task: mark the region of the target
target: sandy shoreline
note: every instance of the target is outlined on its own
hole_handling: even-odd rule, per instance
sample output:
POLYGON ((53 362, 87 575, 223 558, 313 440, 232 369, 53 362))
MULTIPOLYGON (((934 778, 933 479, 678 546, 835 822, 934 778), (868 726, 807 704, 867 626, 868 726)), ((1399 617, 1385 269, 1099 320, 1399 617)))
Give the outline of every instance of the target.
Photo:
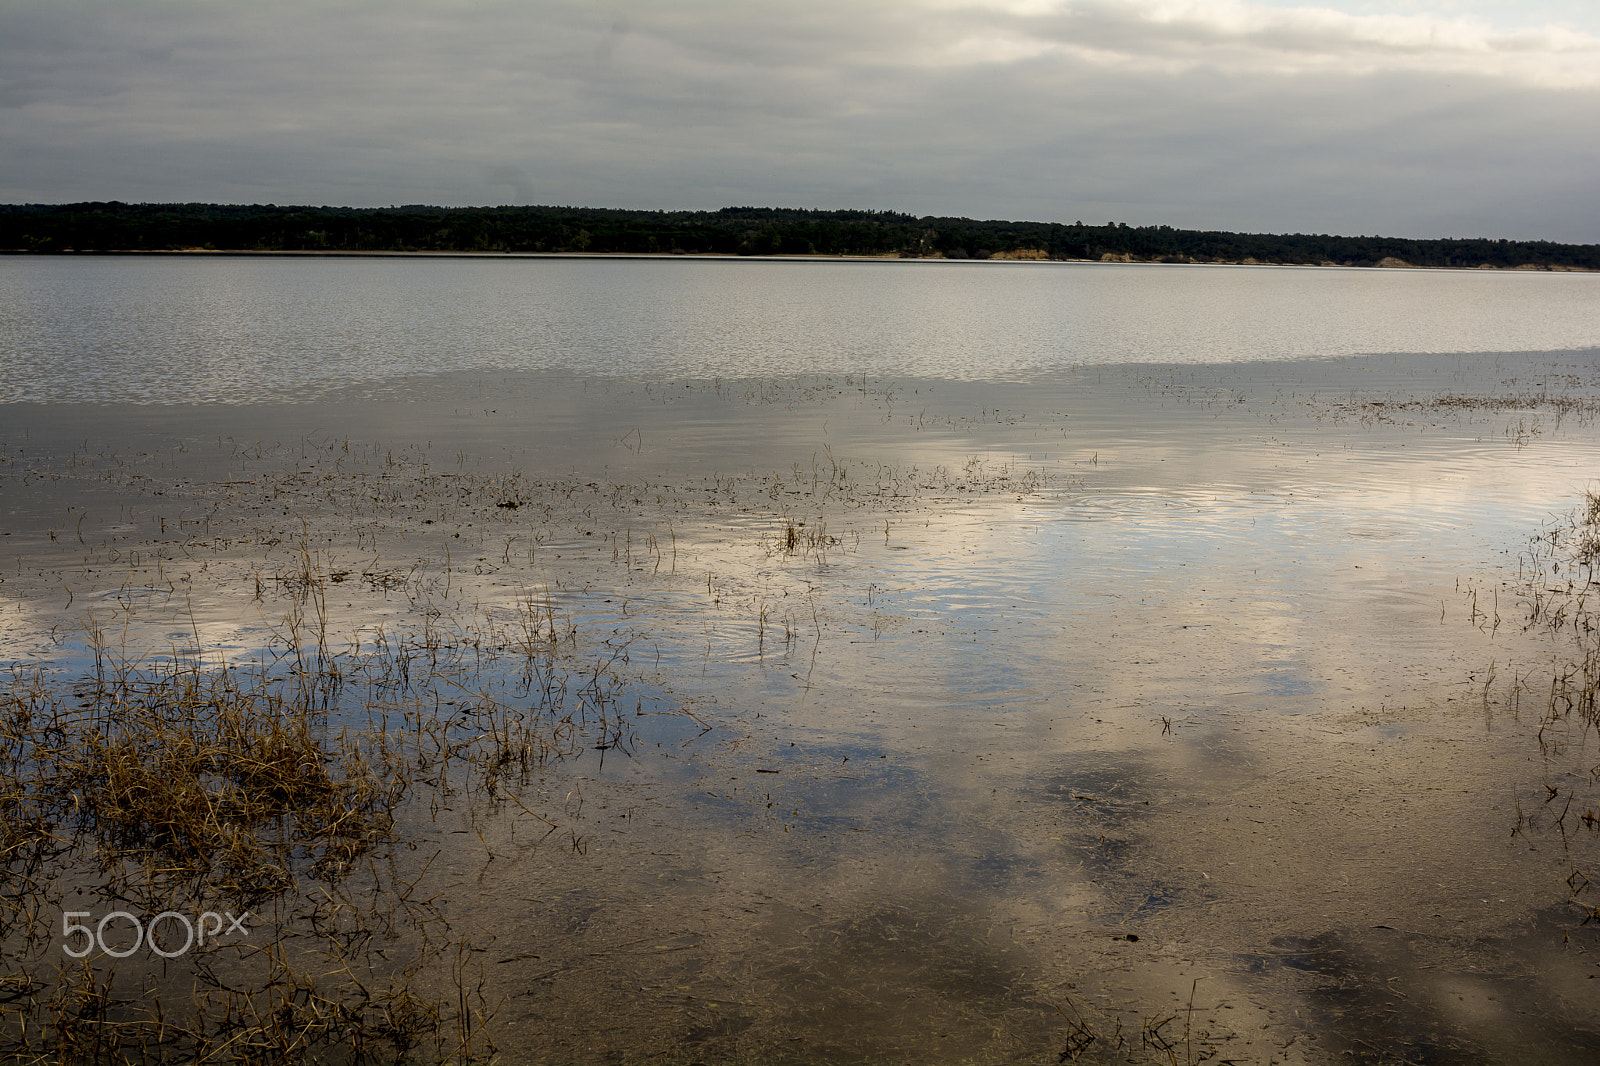
MULTIPOLYGON (((52 252, 45 256, 212 257, 310 258, 537 259, 662 260, 864 262, 968 262, 1104 264, 1158 266, 1229 266, 1356 270, 1397 269, 1458 272, 1465 271, 1596 273, 1590 268, 1562 265, 1525 265, 1502 267, 1489 264, 1455 267, 1420 267, 1392 257, 1371 266, 1335 263, 1275 263, 1247 258, 1239 260, 1209 260, 1143 259, 1129 255, 1118 256, 1108 253, 1098 259, 1077 259, 1000 253, 986 257, 906 256, 895 254, 871 256, 800 255, 730 255, 705 253, 478 252, 454 251, 377 251, 265 250, 188 248, 184 249, 102 249, 52 252)), ((0 255, 29 256, 41 255, 24 249, 0 249, 0 255)))

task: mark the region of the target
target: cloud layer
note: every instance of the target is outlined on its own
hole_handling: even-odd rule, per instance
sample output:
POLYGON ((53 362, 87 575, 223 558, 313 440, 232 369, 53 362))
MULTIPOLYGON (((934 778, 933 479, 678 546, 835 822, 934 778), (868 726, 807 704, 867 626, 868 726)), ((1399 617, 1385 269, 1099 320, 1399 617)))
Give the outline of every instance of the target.
POLYGON ((370 204, 529 202, 700 209, 738 203, 891 207, 909 212, 1418 236, 1488 235, 1599 242, 1600 37, 1561 25, 1506 28, 1472 15, 1374 14, 1210 0, 931 0, 658 3, 466 2, 77 2, 22 0, 0 8, 0 201, 201 200, 370 204))

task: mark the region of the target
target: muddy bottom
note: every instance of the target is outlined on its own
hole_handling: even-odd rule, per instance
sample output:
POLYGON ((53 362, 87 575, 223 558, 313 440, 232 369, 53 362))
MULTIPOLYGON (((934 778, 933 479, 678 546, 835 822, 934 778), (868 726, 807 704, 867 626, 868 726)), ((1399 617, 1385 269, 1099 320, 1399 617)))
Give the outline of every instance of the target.
MULTIPOLYGON (((1212 367, 1088 368, 1013 385, 834 377, 633 383, 534 373, 425 378, 362 394, 282 407, 7 405, 0 451, 0 629, 15 676, 58 691, 120 669, 254 667, 261 677, 326 677, 323 726, 444 737, 394 808, 394 834, 342 875, 308 869, 297 893, 395 893, 428 903, 427 922, 394 923, 392 958, 428 940, 406 988, 456 1021, 432 1054, 552 1062, 1591 1062, 1600 1051, 1599 805, 1588 654, 1594 576, 1570 564, 1595 470, 1600 371, 1585 355, 1412 356, 1212 367), (535 756, 484 771, 510 710, 545 707, 561 690, 535 756)), ((48 1018, 64 913, 117 911, 128 891, 83 865, 37 870, 7 923, 10 1030, 48 1018)), ((317 951, 325 920, 261 908, 254 942, 317 951)), ((110 995, 173 979, 184 964, 134 953, 104 971, 110 995)), ((384 968, 370 952, 319 977, 335 985, 384 968)))

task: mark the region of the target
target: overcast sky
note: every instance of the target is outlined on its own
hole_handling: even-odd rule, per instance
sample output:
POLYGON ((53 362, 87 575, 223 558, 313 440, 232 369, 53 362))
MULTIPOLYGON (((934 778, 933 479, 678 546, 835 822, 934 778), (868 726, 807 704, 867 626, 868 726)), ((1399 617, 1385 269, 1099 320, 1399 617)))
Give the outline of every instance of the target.
POLYGON ((573 3, 550 0, 0 0, 0 202, 63 202, 94 199, 379 205, 524 203, 695 209, 737 205, 889 208, 920 214, 1403 236, 1504 236, 1600 243, 1600 3, 1595 0, 1000 0, 680 0, 573 3))

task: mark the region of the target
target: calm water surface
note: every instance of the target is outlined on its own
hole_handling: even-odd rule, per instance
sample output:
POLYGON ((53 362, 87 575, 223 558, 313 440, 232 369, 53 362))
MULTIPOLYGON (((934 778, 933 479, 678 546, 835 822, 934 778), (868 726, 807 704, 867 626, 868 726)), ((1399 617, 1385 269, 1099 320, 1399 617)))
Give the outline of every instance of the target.
POLYGON ((691 260, 361 259, 9 259, 0 261, 0 400, 151 403, 300 401, 360 383, 377 387, 394 378, 461 370, 566 370, 577 374, 652 380, 765 377, 807 373, 1014 381, 1065 367, 1119 363, 1211 363, 1310 359, 1375 353, 1549 351, 1600 345, 1600 282, 1595 275, 1078 264, 691 260))
POLYGON ((78 663, 90 614, 138 654, 247 658, 273 639, 281 603, 256 583, 292 568, 296 542, 330 570, 411 573, 405 595, 349 582, 327 600, 331 631, 357 643, 450 619, 510 619, 532 589, 575 627, 585 653, 626 646, 627 677, 644 702, 693 714, 694 729, 645 724, 629 755, 591 751, 548 768, 524 798, 589 841, 585 849, 531 848, 509 815, 478 824, 494 863, 441 835, 434 877, 503 996, 496 1039, 511 1054, 546 1061, 1057 1061, 1080 1034, 1060 1010, 1081 1011, 1104 1061, 1169 1061, 1161 1043, 1190 1022, 1174 1060, 1591 1062, 1600 1046, 1599 942, 1570 897, 1572 871, 1600 869, 1595 833, 1552 821, 1549 789, 1593 807, 1593 734, 1573 721, 1540 728, 1537 700, 1570 644, 1524 624, 1528 539, 1572 510, 1596 481, 1600 276, 1065 264, 600 260, 0 259, 0 629, 12 662, 78 663), (791 523, 816 539, 784 544, 791 523))

